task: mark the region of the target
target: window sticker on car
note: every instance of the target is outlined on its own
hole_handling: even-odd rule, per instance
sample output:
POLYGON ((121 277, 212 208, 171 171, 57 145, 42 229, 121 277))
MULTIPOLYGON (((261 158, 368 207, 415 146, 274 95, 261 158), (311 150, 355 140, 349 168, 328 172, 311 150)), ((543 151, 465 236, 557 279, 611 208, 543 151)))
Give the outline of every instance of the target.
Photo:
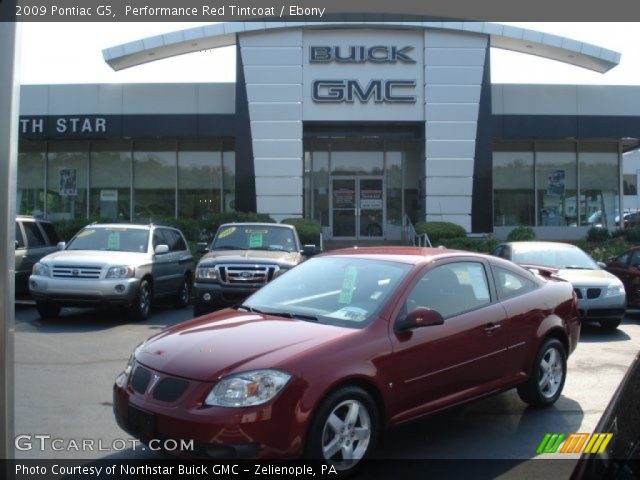
POLYGON ((107 249, 110 250, 120 250, 120 233, 118 232, 111 232, 107 238, 107 249))
POLYGON ((327 318, 328 317, 344 320, 349 320, 353 321, 360 322, 365 320, 368 312, 364 309, 357 307, 348 306, 350 307, 344 307, 334 312, 326 314, 327 318))
POLYGON ((245 229, 245 233, 250 234, 256 234, 265 235, 269 233, 269 230, 265 229, 258 230, 254 229, 245 229))
POLYGON ((235 232, 237 228, 235 227, 229 227, 222 231, 218 234, 218 238, 224 238, 230 235, 235 232))
POLYGON ((358 274, 357 267, 349 266, 346 270, 338 302, 340 304, 350 304, 352 300, 354 290, 358 274))
POLYGON ((95 230, 84 230, 79 233, 78 233, 77 237, 80 238, 84 237, 89 236, 95 233, 95 230))
POLYGON ((127 228, 112 227, 108 227, 104 229, 111 232, 115 231, 116 232, 126 232, 127 230, 127 228))
POLYGON ((258 233, 254 232, 252 232, 249 238, 249 247, 250 249, 255 248, 259 248, 263 246, 263 234, 259 232, 258 233))

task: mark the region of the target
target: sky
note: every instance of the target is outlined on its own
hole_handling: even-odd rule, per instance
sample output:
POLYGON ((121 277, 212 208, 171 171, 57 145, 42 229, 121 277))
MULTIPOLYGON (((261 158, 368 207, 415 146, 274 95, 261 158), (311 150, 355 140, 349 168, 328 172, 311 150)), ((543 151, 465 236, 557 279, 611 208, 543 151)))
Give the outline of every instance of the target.
MULTIPOLYGON (((202 25, 207 23, 124 23, 20 23, 20 53, 19 62, 20 82, 25 84, 92 83, 165 83, 188 82, 235 82, 235 48, 228 47, 206 52, 199 52, 154 62, 115 73, 102 59, 102 49, 143 38, 202 25)), ((563 23, 559 22, 533 23, 516 22, 507 24, 568 37, 622 53, 621 63, 616 67, 604 74, 528 55, 496 49, 492 50, 491 74, 493 83, 597 84, 618 85, 640 85, 640 52, 637 41, 640 22, 619 23, 563 23)))

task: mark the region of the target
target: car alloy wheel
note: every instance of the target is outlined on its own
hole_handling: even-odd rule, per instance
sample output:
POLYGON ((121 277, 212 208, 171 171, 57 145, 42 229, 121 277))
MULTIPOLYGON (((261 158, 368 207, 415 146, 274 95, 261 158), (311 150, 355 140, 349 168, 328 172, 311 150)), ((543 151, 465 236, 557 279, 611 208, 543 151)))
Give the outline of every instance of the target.
POLYGON ((185 276, 182 283, 180 288, 175 298, 175 306, 179 308, 183 308, 187 307, 190 301, 191 297, 191 284, 189 278, 185 276))
POLYGON ((546 398, 553 398, 556 394, 562 383, 564 376, 564 368, 561 353, 554 347, 550 347, 545 352, 542 357, 539 367, 538 376, 538 384, 540 389, 540 393, 546 398))
POLYGON ((138 298, 139 306, 139 310, 142 317, 145 318, 148 316, 150 308, 151 302, 151 292, 149 286, 147 282, 143 282, 140 287, 139 297, 138 298))
POLYGON ((324 459, 337 463, 337 467, 347 467, 363 458, 368 448, 371 438, 371 419, 366 407, 357 400, 352 399, 343 401, 335 407, 326 420, 322 435, 322 451, 324 459))

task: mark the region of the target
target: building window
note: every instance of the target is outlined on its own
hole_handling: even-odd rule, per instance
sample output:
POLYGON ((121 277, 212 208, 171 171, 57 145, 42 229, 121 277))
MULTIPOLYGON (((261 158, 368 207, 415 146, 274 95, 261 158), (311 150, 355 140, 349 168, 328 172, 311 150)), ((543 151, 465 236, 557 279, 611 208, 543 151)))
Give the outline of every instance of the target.
POLYGON ((90 183, 90 214, 95 217, 117 221, 130 221, 131 178, 132 156, 130 142, 113 142, 93 142, 91 146, 90 183))
POLYGON ((577 177, 576 172, 577 168, 576 147, 575 143, 536 142, 536 179, 538 214, 538 226, 578 226, 577 177))
POLYGON ((494 225, 499 226, 515 226, 519 225, 530 226, 535 225, 534 184, 534 161, 533 144, 529 142, 518 143, 514 142, 496 144, 493 155, 494 215, 494 225))
POLYGON ((619 215, 619 178, 618 147, 616 143, 594 142, 580 142, 578 155, 580 180, 580 225, 599 226, 610 228, 614 228, 616 223, 615 217, 619 215))
POLYGON ((218 213, 224 210, 222 197, 223 183, 223 174, 221 144, 213 142, 189 142, 180 144, 178 155, 178 215, 182 218, 204 218, 209 215, 218 213))
POLYGON ((89 150, 88 142, 62 142, 51 142, 49 148, 47 170, 47 217, 52 220, 67 220, 77 218, 85 218, 87 214, 87 181, 89 150))
POLYGON ((235 173, 236 169, 235 156, 235 151, 223 151, 222 157, 223 163, 223 211, 235 211, 235 173))
POLYGON ((626 195, 633 195, 633 196, 637 195, 637 175, 635 174, 623 175, 623 194, 626 195))
POLYGON ((134 168, 134 220, 140 222, 146 222, 165 217, 175 217, 176 211, 176 199, 177 153, 174 145, 172 149, 166 142, 140 142, 134 144, 133 162, 134 168))
POLYGON ((28 215, 40 216, 44 215, 44 206, 45 188, 44 190, 45 177, 46 143, 42 142, 24 142, 21 146, 18 158, 17 173, 17 191, 16 210, 19 214, 28 215))

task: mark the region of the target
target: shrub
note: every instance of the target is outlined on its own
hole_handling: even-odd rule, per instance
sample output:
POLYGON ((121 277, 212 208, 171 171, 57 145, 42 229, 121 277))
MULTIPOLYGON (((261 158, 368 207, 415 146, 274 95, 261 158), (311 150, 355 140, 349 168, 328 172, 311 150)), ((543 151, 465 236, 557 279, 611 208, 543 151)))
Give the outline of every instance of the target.
POLYGON ((518 226, 511 231, 507 237, 507 241, 527 241, 534 240, 536 236, 532 228, 524 226, 518 226))
POLYGON ((307 218, 287 218, 282 221, 283 224, 293 225, 295 228, 300 239, 301 245, 310 244, 314 244, 318 249, 320 245, 321 226, 315 219, 307 218))
POLYGON ((489 254, 493 252, 499 243, 496 239, 477 238, 457 237, 455 238, 446 239, 442 244, 448 248, 489 254))
POLYGON ((603 242, 608 240, 612 237, 609 232, 606 228, 596 227, 591 227, 587 233, 587 240, 591 242, 603 242))
POLYGON ((640 227, 631 227, 633 228, 620 229, 613 232, 612 236, 615 238, 623 238, 627 242, 635 244, 640 243, 640 227))
POLYGON ((65 220, 57 220, 52 222, 61 240, 62 241, 67 242, 80 230, 84 227, 95 222, 101 223, 108 222, 111 220, 100 219, 96 217, 93 217, 88 219, 84 218, 80 218, 65 220))
POLYGON ((466 232, 464 228, 456 224, 449 222, 418 222, 415 227, 418 234, 427 233, 432 244, 432 245, 436 245, 446 239, 466 237, 466 232))

